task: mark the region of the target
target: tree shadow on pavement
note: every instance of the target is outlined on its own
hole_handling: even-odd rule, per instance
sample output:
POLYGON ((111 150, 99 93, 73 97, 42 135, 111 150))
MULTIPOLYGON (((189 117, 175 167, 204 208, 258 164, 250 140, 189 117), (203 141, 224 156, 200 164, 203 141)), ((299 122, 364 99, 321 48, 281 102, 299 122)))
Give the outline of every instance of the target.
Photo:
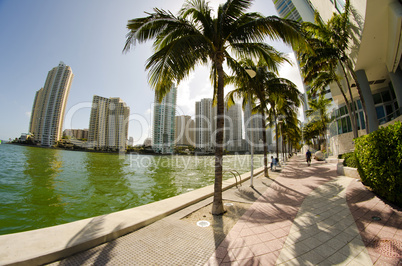
MULTIPOLYGON (((273 180, 269 186, 265 184, 268 188, 239 221, 238 223, 247 224, 242 232, 241 225, 231 232, 228 239, 229 243, 224 243, 226 250, 226 256, 222 263, 230 263, 235 261, 241 264, 251 265, 258 264, 263 265, 262 261, 271 265, 276 263, 276 259, 285 243, 287 236, 305 198, 316 188, 332 180, 336 177, 336 170, 323 164, 301 170, 289 163, 284 170, 279 178, 273 180), (251 252, 254 256, 245 258, 239 262, 239 258, 245 254, 240 253, 236 255, 235 252, 245 252, 252 249, 256 246, 261 247, 261 244, 268 246, 267 254, 259 254, 260 250, 254 250, 251 252), (253 231, 253 228, 259 228, 255 230, 261 230, 261 234, 246 236, 248 231, 253 231), (256 243, 246 243, 255 236, 256 238, 256 243), (308 169, 307 173, 303 172, 308 169)), ((301 232, 300 238, 312 239, 310 234, 317 233, 322 240, 318 239, 316 241, 321 241, 330 237, 330 233, 313 224, 315 219, 311 218, 312 227, 308 228, 301 232)), ((316 264, 314 259, 306 255, 307 256, 299 258, 299 265, 312 264, 316 264)), ((327 193, 331 193, 335 195, 342 189, 342 187, 330 184, 327 193)), ((299 247, 295 247, 299 253, 302 254, 312 251, 306 248, 306 244, 299 247)), ((317 199, 321 204, 327 204, 321 200, 317 199)), ((320 192, 314 196, 320 198, 320 192)), ((300 226, 299 230, 303 228, 303 224, 295 226, 300 226)), ((311 215, 315 212, 311 209, 310 213, 311 215)), ((320 254, 317 249, 316 253, 320 254)))
POLYGON ((402 251, 400 239, 402 239, 402 208, 398 207, 387 201, 378 197, 361 183, 352 181, 348 187, 346 197, 349 208, 353 216, 362 239, 368 251, 373 263, 388 265, 398 265, 402 264, 402 251))
POLYGON ((106 265, 111 257, 111 253, 116 246, 116 242, 110 239, 115 239, 114 233, 121 229, 120 225, 116 226, 109 235, 103 236, 99 235, 99 233, 102 229, 106 215, 103 216, 95 217, 83 228, 67 243, 66 248, 71 255, 59 261, 57 265, 82 265, 91 260, 93 265, 106 265), (97 246, 100 245, 101 249, 93 249, 93 247, 97 246), (92 243, 85 242, 89 239, 92 243))

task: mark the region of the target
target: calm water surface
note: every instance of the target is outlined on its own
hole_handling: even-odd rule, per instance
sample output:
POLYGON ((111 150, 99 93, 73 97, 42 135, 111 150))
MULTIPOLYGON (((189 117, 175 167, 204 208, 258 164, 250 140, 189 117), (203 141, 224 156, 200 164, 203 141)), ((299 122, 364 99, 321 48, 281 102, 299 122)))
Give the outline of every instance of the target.
MULTIPOLYGON (((126 155, 70 151, 21 146, 6 144, 0 144, 0 235, 36 229, 79 220, 135 207, 177 195, 212 184, 214 180, 214 156, 159 156, 130 154, 126 155)), ((224 157, 224 169, 237 169, 241 174, 250 170, 250 155, 232 155, 224 157)), ((256 155, 254 162, 255 167, 262 166, 262 155, 256 155)), ((233 175, 225 174, 224 179, 233 177, 233 175)))

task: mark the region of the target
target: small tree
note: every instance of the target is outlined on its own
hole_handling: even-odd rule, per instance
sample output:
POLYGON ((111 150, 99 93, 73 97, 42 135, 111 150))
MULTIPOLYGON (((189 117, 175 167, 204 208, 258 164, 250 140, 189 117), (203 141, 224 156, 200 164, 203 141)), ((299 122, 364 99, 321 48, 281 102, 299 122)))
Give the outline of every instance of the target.
MULTIPOLYGON (((309 128, 314 129, 310 132, 315 132, 316 135, 313 137, 317 137, 319 141, 319 145, 323 144, 324 148, 325 146, 326 138, 326 134, 328 126, 330 119, 327 109, 331 102, 331 100, 325 98, 324 94, 320 94, 318 98, 312 99, 309 94, 309 106, 312 108, 306 111, 307 117, 311 119, 307 124, 309 128)), ((318 148, 322 150, 322 147, 318 148)))

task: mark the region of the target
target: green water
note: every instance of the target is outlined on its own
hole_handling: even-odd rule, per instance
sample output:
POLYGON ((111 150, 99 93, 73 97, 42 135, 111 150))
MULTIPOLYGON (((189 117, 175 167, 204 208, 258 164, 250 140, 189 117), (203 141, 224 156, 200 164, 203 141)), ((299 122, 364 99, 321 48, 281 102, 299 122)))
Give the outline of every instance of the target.
MULTIPOLYGON (((135 207, 184 193, 212 184, 214 180, 214 156, 173 156, 127 155, 82 152, 50 149, 2 144, 0 148, 0 235, 36 229, 65 223, 118 211, 135 207)), ((250 168, 250 156, 245 155, 224 156, 224 169, 236 169, 241 173, 248 172, 250 168)), ((262 166, 262 158, 260 154, 253 159, 255 167, 262 166)), ((224 179, 233 177, 233 175, 225 174, 224 179)))

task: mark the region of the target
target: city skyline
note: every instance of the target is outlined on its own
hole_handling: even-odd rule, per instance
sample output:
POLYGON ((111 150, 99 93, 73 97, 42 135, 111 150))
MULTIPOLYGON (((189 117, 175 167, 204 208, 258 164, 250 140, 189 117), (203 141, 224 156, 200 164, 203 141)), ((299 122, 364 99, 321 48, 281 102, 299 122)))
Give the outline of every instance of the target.
MULTIPOLYGON (((130 123, 128 135, 133 137, 135 144, 143 143, 146 137, 150 137, 153 99, 154 93, 147 81, 147 73, 144 66, 146 61, 152 54, 152 43, 139 44, 128 54, 122 54, 127 31, 126 26, 128 19, 142 17, 156 7, 177 13, 185 1, 166 1, 158 0, 142 2, 119 0, 114 2, 89 0, 84 2, 74 0, 67 2, 37 0, 36 2, 23 1, 0 1, 0 22, 5 26, 0 28, 2 34, 0 72, 1 88, 0 111, 3 115, 0 139, 6 140, 17 137, 22 133, 27 133, 33 100, 36 91, 42 88, 47 71, 62 60, 73 69, 75 74, 66 108, 66 117, 63 129, 70 128, 87 128, 89 119, 93 94, 102 95, 106 97, 122 97, 130 108, 133 119, 130 123), (67 19, 74 13, 74 20, 67 19), (23 79, 20 73, 24 73, 23 79)), ((207 66, 199 67, 178 85, 178 94, 177 105, 180 109, 178 115, 195 115, 194 103, 202 98, 212 98, 212 87, 209 77, 209 70, 207 66)), ((249 11, 259 11, 265 15, 277 15, 271 1, 256 0, 249 11)), ((297 75, 301 85, 297 66, 284 65, 281 69, 282 76, 291 79, 290 75, 297 75)), ((278 49, 294 58, 291 48, 280 43, 266 40, 278 49)), ((222 1, 210 1, 215 9, 222 1)), ((226 87, 225 94, 231 89, 226 87)))

